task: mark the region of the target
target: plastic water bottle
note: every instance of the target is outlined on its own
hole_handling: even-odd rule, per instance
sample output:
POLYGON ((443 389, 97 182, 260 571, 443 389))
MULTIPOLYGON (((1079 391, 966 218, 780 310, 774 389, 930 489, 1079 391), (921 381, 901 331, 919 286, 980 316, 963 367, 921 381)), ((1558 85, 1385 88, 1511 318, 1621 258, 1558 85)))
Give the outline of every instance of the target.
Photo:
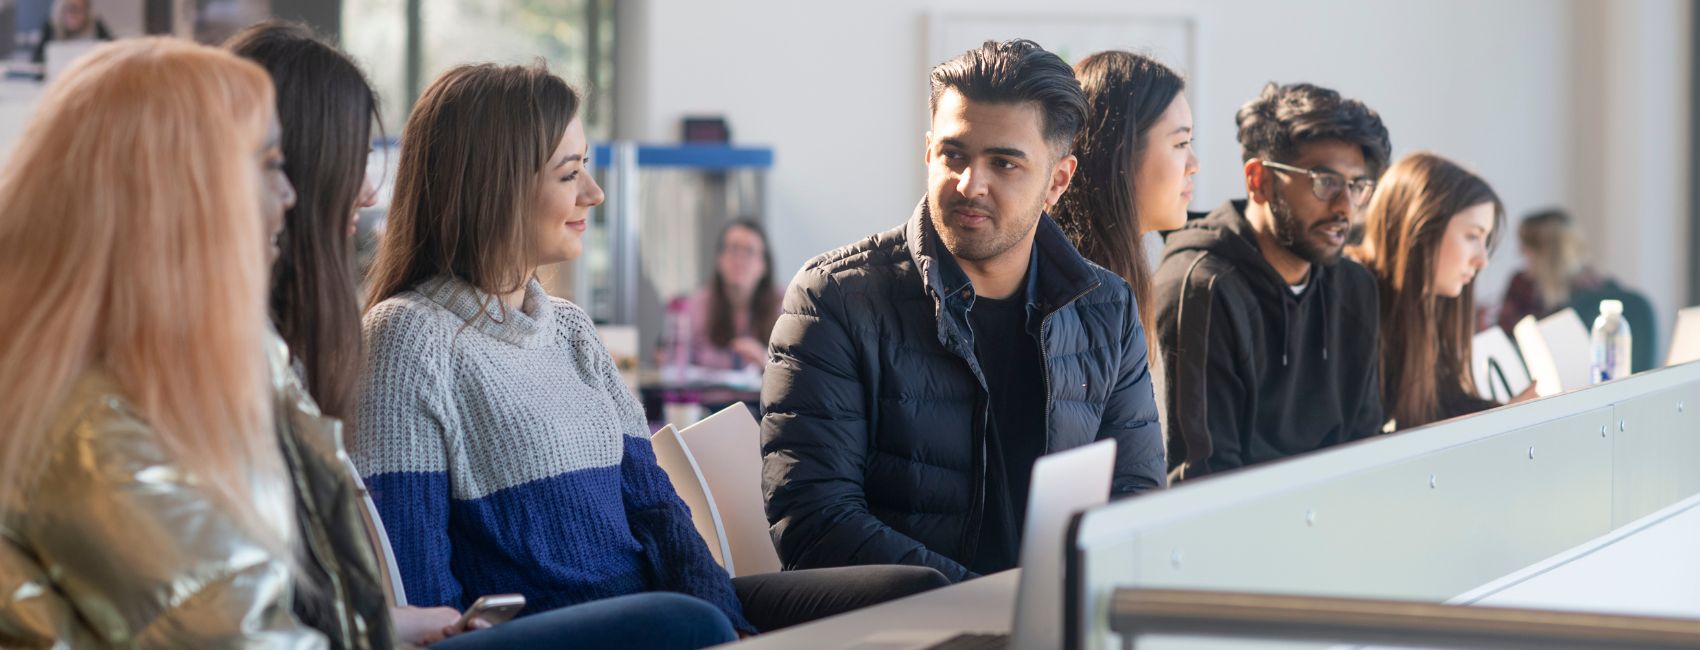
POLYGON ((667 363, 664 369, 664 381, 671 384, 685 384, 690 380, 691 352, 691 343, 694 333, 692 319, 687 306, 683 301, 675 301, 667 306, 666 321, 666 333, 663 344, 667 352, 667 363))
POLYGON ((664 344, 668 356, 666 366, 662 369, 664 389, 662 393, 663 409, 663 421, 675 424, 681 428, 694 423, 703 417, 699 394, 689 386, 693 379, 693 369, 691 354, 691 344, 694 334, 692 318, 687 305, 681 301, 676 301, 667 307, 667 335, 664 344))
POLYGON ((1632 335, 1629 323, 1623 317, 1623 304, 1617 300, 1601 300, 1599 313, 1593 325, 1592 334, 1592 362, 1591 382, 1597 384, 1628 376, 1631 372, 1632 335))

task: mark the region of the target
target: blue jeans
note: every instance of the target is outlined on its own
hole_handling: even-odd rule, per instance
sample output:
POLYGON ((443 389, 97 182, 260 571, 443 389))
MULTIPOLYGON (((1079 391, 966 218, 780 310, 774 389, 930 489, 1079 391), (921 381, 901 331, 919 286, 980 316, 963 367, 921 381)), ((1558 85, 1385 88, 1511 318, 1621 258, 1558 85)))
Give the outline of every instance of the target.
POLYGON ((735 641, 737 637, 730 622, 720 610, 703 600, 677 593, 652 592, 605 599, 534 614, 483 630, 461 634, 431 646, 431 650, 463 650, 544 648, 613 649, 641 648, 660 650, 693 650, 735 641))

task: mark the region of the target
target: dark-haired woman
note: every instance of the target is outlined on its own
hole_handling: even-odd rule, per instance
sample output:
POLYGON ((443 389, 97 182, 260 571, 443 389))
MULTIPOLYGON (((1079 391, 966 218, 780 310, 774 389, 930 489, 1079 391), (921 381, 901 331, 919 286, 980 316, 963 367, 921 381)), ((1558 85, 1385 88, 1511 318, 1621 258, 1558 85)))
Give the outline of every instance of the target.
MULTIPOLYGON (((300 620, 327 636, 332 648, 384 648, 399 644, 427 644, 446 649, 556 647, 570 640, 578 647, 651 647, 696 648, 732 639, 732 630, 721 614, 705 603, 675 594, 650 594, 530 617, 491 629, 463 634, 458 607, 389 607, 374 541, 358 498, 360 487, 341 452, 341 418, 352 415, 361 357, 358 302, 350 241, 357 210, 371 205, 373 189, 364 176, 371 125, 376 115, 375 95, 356 64, 302 26, 286 23, 263 23, 244 30, 225 44, 228 49, 267 68, 276 91, 284 169, 300 193, 277 235, 270 299, 273 321, 285 340, 272 350, 273 384, 278 393, 278 437, 293 484, 297 518, 309 535, 293 609, 300 620)), ((473 619, 472 630, 490 626, 473 619)))
POLYGON ((673 591, 710 602, 742 633, 768 630, 942 585, 942 575, 913 567, 861 567, 731 578, 714 560, 655 458, 641 405, 624 384, 586 313, 573 303, 546 294, 535 277, 537 267, 579 258, 589 211, 604 195, 587 170, 589 150, 574 89, 540 66, 467 65, 448 70, 423 93, 404 128, 396 190, 372 277, 364 330, 368 353, 355 454, 387 527, 410 599, 420 604, 466 607, 477 594, 519 592, 536 612, 647 592, 673 591))
MULTIPOLYGON (((689 336, 662 351, 663 364, 671 361, 709 370, 759 373, 765 366, 768 340, 778 316, 782 296, 775 286, 771 252, 765 231, 753 220, 736 220, 721 231, 716 251, 713 277, 709 285, 689 295, 677 298, 669 305, 669 313, 682 316, 689 325, 689 336), (684 359, 672 359, 670 355, 682 355, 684 359)), ((712 411, 745 397, 732 391, 716 390, 703 393, 699 399, 712 411)))
MULTIPOLYGON (((1088 100, 1088 118, 1075 140, 1073 150, 1079 162, 1072 180, 1052 215, 1084 257, 1124 278, 1131 288, 1146 332, 1154 332, 1152 297, 1153 266, 1147 261, 1142 236, 1183 226, 1199 164, 1193 150, 1192 115, 1183 78, 1156 59, 1124 51, 1102 51, 1084 58, 1074 69, 1088 100)), ((1163 355, 1157 353, 1157 335, 1147 338, 1152 378, 1162 378, 1163 355)), ((1159 404, 1166 403, 1163 381, 1152 382, 1159 404)))
POLYGON ((1484 180, 1447 159, 1428 153, 1415 153, 1398 161, 1382 176, 1366 211, 1363 243, 1347 252, 1376 275, 1380 296, 1381 395, 1384 411, 1396 429, 1407 429, 1499 405, 1479 397, 1471 372, 1472 343, 1475 330, 1474 279, 1486 265, 1503 223, 1503 208, 1496 194, 1484 180))
POLYGON ((1072 149, 1079 162, 1073 179, 1055 209, 1055 219, 1085 257, 1123 277, 1132 289, 1147 331, 1151 331, 1151 267, 1146 258, 1141 236, 1149 232, 1173 230, 1184 224, 1193 189, 1192 177, 1200 170, 1193 148, 1192 113, 1184 91, 1184 81, 1177 73, 1152 58, 1124 51, 1103 51, 1084 58, 1074 69, 1087 96, 1089 115, 1072 149))

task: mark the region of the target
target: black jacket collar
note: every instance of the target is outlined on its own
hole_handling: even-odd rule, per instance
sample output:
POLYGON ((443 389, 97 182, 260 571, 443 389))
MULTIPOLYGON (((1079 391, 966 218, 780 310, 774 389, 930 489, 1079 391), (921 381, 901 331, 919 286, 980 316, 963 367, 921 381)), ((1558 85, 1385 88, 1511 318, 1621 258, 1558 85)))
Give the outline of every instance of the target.
MULTIPOLYGON (((1034 259, 1028 279, 1028 298, 1041 315, 1046 315, 1066 306, 1103 284, 1091 264, 1082 256, 1048 215, 1041 213, 1034 240, 1034 259)), ((971 282, 944 247, 932 223, 927 203, 923 197, 905 227, 906 246, 919 271, 928 292, 941 302, 941 313, 945 302, 968 301, 971 293, 962 291, 971 287, 971 282)))

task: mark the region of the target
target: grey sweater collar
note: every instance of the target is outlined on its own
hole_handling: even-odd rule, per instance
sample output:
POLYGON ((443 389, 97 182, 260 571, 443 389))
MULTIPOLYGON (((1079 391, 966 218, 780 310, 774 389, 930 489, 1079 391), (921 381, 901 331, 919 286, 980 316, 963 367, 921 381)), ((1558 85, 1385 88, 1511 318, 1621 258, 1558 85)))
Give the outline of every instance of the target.
POLYGON ((555 307, 547 294, 536 279, 528 280, 521 309, 517 310, 506 307, 499 297, 489 295, 458 278, 440 277, 422 282, 417 289, 419 293, 486 335, 522 348, 533 349, 547 346, 553 341, 555 324, 555 307))

